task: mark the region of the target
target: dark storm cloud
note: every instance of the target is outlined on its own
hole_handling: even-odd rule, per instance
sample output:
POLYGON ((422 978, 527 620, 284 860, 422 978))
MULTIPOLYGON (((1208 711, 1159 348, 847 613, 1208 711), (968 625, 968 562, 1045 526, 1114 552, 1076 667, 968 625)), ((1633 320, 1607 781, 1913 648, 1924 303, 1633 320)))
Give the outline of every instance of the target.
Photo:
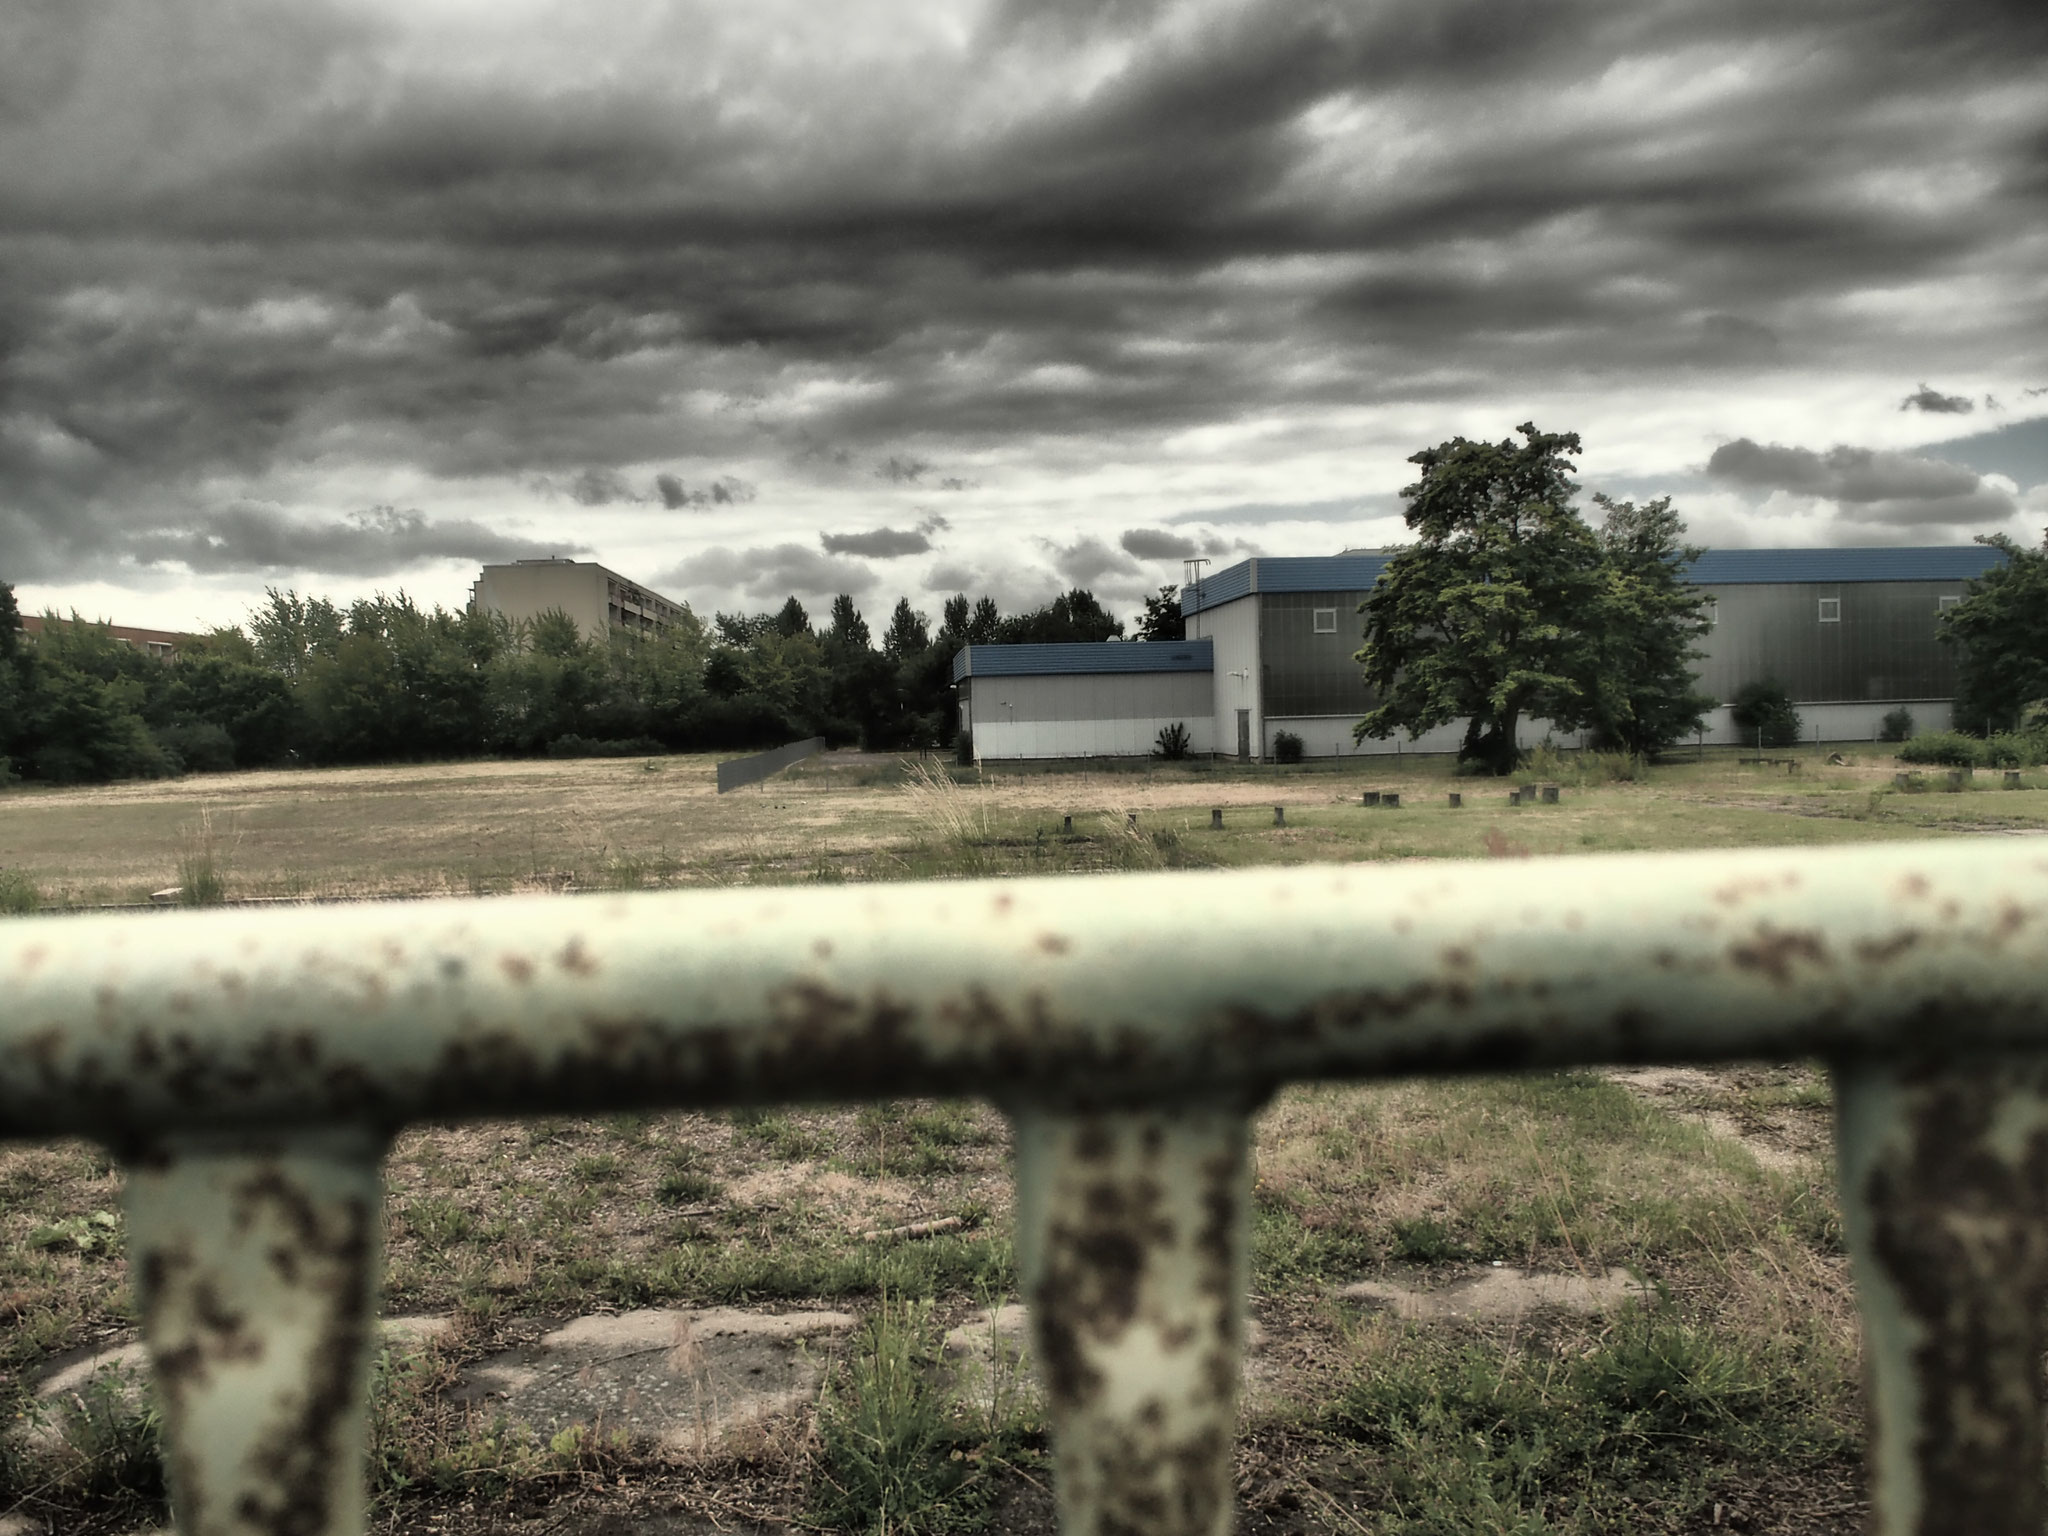
POLYGON ((821 544, 826 554, 846 554, 877 558, 895 558, 907 555, 928 552, 933 546, 925 532, 916 530, 898 530, 885 527, 865 532, 845 534, 820 534, 821 544))
POLYGON ((1185 560, 1199 555, 1211 557, 1234 553, 1251 553, 1251 546, 1241 539, 1226 538, 1212 530, 1203 530, 1200 539, 1166 530, 1141 528, 1126 531, 1118 542, 1125 552, 1140 560, 1185 560))
POLYGON ((391 574, 432 559, 494 562, 588 552, 585 546, 511 538, 466 519, 430 522, 420 510, 376 507, 336 522, 310 523, 268 507, 239 506, 206 514, 177 526, 132 536, 122 552, 141 565, 179 564, 196 573, 309 571, 338 576, 374 577, 391 574))
POLYGON ((1923 383, 1898 406, 1901 411, 1913 410, 1941 414, 1968 414, 1976 408, 1974 402, 1967 396, 1944 394, 1923 383))
POLYGON ((614 470, 592 468, 582 471, 567 487, 569 497, 580 505, 599 506, 620 502, 631 503, 641 500, 621 474, 614 470))
POLYGON ((1709 475, 1754 490, 1782 491, 1834 501, 1843 520, 1901 526, 1957 525, 2004 520, 2017 509, 2013 496, 1963 465, 1909 453, 1837 445, 1824 453, 1797 447, 1761 445, 1743 437, 1719 446, 1706 462, 1709 475))
POLYGON ((757 494, 757 487, 739 477, 723 476, 700 486, 688 485, 676 475, 664 472, 656 475, 654 484, 656 493, 663 506, 670 510, 736 505, 752 502, 757 494))
POLYGON ((932 468, 930 464, 914 457, 893 455, 877 465, 874 471, 876 478, 899 484, 915 484, 932 468))
MULTIPOLYGON (((1853 367, 1890 347, 1844 294, 1926 290, 1966 274, 1983 303, 1919 342, 1930 372, 2017 356, 2046 323, 2028 242, 2041 225, 2048 7, 1893 0, 1836 9, 1600 0, 1505 8, 1489 0, 1209 7, 1006 3, 936 43, 904 17, 767 26, 733 9, 651 5, 479 31, 428 47, 426 22, 330 0, 279 8, 203 0, 34 1, 0 11, 0 409, 50 453, 0 456, 0 560, 85 573, 127 534, 187 535, 198 487, 290 475, 341 458, 428 475, 529 481, 567 466, 778 459, 806 476, 966 490, 925 460, 1040 439, 1116 447, 1197 425, 1393 401, 1457 401, 1511 383, 1753 370, 1801 356, 1853 367)), ((564 489, 587 504, 722 505, 672 474, 632 487, 601 471, 564 489)), ((1245 506, 1172 522, 1348 521, 1349 514, 1245 506)))
POLYGON ((1055 570, 1074 586, 1092 587, 1108 578, 1128 579, 1142 576, 1143 570, 1135 560, 1092 536, 1084 536, 1067 545, 1049 544, 1055 570))
POLYGON ((1187 559, 1200 553, 1200 547, 1194 539, 1162 530, 1140 528, 1126 531, 1119 541, 1121 548, 1130 555, 1140 560, 1187 559))
POLYGON ((803 597, 831 596, 842 592, 860 596, 877 586, 876 572, 857 561, 834 558, 800 544, 788 543, 740 550, 715 546, 656 576, 655 586, 689 590, 736 591, 764 603, 794 594, 803 597))

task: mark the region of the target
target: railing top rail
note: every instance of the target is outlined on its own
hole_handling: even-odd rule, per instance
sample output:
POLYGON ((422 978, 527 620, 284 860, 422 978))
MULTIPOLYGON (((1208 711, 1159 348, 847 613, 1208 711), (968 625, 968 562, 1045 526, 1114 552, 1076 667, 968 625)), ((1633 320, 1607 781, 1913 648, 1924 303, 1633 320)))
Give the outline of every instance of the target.
POLYGON ((1134 1102, 1204 1093, 1253 1095, 1287 1078, 1766 1054, 1878 1055, 2048 1043, 2048 842, 1980 838, 1868 846, 978 882, 551 897, 0 924, 0 1135, 89 1133, 119 1141, 237 1125, 279 1128, 620 1106, 937 1093, 1134 1102))

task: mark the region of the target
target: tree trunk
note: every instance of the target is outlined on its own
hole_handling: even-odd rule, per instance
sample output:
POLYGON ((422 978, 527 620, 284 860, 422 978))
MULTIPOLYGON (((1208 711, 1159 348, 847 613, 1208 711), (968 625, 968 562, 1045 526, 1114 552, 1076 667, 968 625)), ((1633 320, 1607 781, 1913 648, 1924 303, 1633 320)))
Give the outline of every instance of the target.
POLYGON ((1498 717, 1476 715, 1471 718, 1459 755, 1460 761, 1481 764, 1486 772, 1499 776, 1511 774, 1518 765, 1519 755, 1515 740, 1519 709, 1498 717))

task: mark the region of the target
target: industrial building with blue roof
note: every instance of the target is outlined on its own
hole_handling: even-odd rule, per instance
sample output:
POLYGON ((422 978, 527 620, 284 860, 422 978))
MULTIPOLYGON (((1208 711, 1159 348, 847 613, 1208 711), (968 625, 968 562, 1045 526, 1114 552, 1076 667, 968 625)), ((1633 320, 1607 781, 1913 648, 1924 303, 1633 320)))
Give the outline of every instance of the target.
MULTIPOLYGON (((1459 721, 1414 739, 1354 742, 1351 727, 1376 703, 1354 658, 1362 638, 1358 609, 1395 552, 1349 551, 1328 557, 1253 557, 1205 577, 1181 592, 1186 641, 966 647, 953 662, 962 720, 976 754, 984 759, 1140 755, 1152 751, 1158 730, 1179 722, 1197 752, 1265 759, 1281 730, 1299 736, 1309 756, 1455 750, 1465 726, 1459 721)), ((1726 701, 1747 682, 1775 679, 1788 689, 1816 740, 1870 740, 1885 715, 1903 707, 1923 730, 1949 727, 1955 688, 1954 658, 1938 640, 1938 616, 2005 557, 1996 548, 1969 546, 1707 550, 1686 566, 1686 575, 1708 598, 1709 623, 1698 674, 1701 691, 1726 701)), ((1725 701, 1708 718, 1707 742, 1737 740, 1725 701)), ((1525 722, 1530 745, 1547 735, 1545 721, 1525 722)))

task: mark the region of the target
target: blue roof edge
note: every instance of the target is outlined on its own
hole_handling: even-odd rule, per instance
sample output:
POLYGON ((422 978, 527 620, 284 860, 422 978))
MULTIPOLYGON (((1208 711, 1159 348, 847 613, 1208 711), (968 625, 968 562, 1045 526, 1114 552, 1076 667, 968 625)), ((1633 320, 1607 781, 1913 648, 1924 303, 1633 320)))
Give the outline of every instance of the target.
POLYGON ((1175 641, 1125 641, 1000 645, 971 645, 961 648, 952 661, 952 681, 974 676, 1010 676, 1206 672, 1213 669, 1213 641, 1205 639, 1175 641))
MULTIPOLYGON (((1932 546, 1869 546, 1707 550, 1686 569, 1688 579, 1701 586, 1715 585, 1901 581, 1954 581, 1975 579, 2004 561, 2005 555, 1995 548, 1974 544, 1932 546)), ((1385 568, 1389 555, 1339 555, 1295 557, 1252 557, 1215 574, 1181 593, 1182 614, 1198 613, 1259 592, 1368 591, 1385 568)))

